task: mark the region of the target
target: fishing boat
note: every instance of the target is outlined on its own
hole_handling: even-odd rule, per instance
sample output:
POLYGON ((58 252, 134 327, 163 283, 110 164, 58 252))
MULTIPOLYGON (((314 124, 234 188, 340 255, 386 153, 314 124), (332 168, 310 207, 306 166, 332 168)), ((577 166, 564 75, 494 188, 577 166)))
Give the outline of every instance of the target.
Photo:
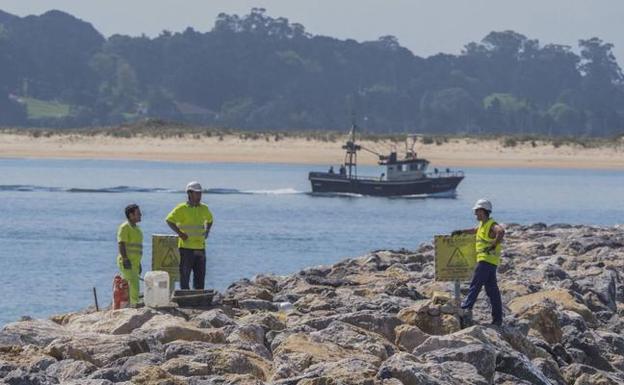
POLYGON ((399 158, 396 150, 392 151, 386 156, 356 143, 356 136, 357 126, 353 124, 347 141, 342 147, 346 152, 344 162, 338 173, 331 168, 326 172, 309 172, 309 178, 313 193, 353 194, 390 197, 395 196, 454 196, 457 187, 464 177, 463 171, 454 171, 447 168, 442 172, 436 169, 432 172, 428 171, 430 161, 417 157, 414 147, 419 136, 415 135, 408 136, 406 140, 406 150, 403 158, 399 158), (357 172, 357 156, 359 151, 366 151, 374 154, 379 157, 378 165, 385 167, 385 171, 379 177, 359 176, 357 172))

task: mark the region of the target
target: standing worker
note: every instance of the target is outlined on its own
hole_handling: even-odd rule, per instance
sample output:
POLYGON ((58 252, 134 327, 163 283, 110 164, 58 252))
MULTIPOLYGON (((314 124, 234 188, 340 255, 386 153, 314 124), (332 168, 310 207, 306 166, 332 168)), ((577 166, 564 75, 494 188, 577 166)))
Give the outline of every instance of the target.
POLYGON ((492 210, 492 206, 491 202, 485 199, 479 199, 473 208, 476 217, 479 222, 478 227, 473 229, 457 230, 452 233, 452 235, 464 234, 476 234, 476 259, 477 263, 467 296, 461 305, 463 312, 463 323, 467 325, 472 324, 472 309, 483 286, 490 301, 492 312, 492 325, 501 326, 503 317, 502 302, 500 293, 497 282, 496 270, 501 260, 501 252, 502 248, 501 243, 505 234, 503 227, 490 217, 492 210))
POLYGON ((206 265, 205 242, 213 223, 213 217, 207 205, 201 203, 202 191, 202 186, 197 181, 189 182, 186 188, 187 196, 187 201, 178 205, 170 212, 166 218, 166 222, 169 226, 179 237, 178 244, 180 255, 180 286, 182 290, 189 289, 189 285, 191 270, 193 273, 193 289, 204 289, 206 265))
POLYGON ((142 271, 141 263, 142 255, 143 234, 138 224, 141 220, 142 214, 138 205, 134 204, 130 204, 125 209, 125 215, 127 220, 118 227, 117 237, 119 253, 117 258, 117 262, 121 275, 129 283, 129 298, 131 306, 136 306, 139 302, 139 278, 142 271))

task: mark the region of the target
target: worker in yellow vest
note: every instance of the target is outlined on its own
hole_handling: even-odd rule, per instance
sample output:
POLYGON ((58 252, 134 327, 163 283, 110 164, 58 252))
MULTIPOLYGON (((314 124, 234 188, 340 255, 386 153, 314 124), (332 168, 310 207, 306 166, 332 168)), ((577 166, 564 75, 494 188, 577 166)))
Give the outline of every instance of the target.
POLYGON ((181 289, 189 289, 190 277, 191 272, 193 272, 193 289, 204 289, 206 265, 205 243, 213 223, 213 217, 207 205, 201 203, 202 191, 202 187, 199 182, 194 181, 187 184, 186 190, 187 196, 187 201, 179 204, 170 212, 166 218, 166 222, 169 226, 178 236, 178 245, 180 253, 180 285, 181 289))
POLYGON ((503 227, 497 223, 491 216, 492 208, 491 202, 485 199, 479 199, 473 208, 474 212, 479 224, 477 228, 453 231, 452 235, 463 234, 467 233, 476 235, 476 259, 477 263, 469 289, 468 295, 460 306, 463 310, 463 324, 468 325, 472 323, 472 309, 483 286, 490 301, 492 310, 492 325, 501 326, 503 317, 502 302, 497 280, 496 271, 501 259, 501 252, 502 248, 501 244, 505 234, 503 227))
POLYGON ((141 263, 142 255, 143 236, 142 231, 138 225, 141 220, 142 214, 138 205, 132 204, 125 207, 125 215, 127 220, 119 226, 117 234, 118 250, 117 264, 122 277, 129 283, 129 299, 131 305, 136 306, 139 302, 139 278, 142 271, 141 263))

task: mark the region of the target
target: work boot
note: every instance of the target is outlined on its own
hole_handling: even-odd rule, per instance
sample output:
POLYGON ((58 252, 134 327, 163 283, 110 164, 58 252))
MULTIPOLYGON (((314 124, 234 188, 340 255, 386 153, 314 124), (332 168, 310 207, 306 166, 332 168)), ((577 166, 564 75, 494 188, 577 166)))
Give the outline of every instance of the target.
POLYGON ((462 309, 462 312, 460 313, 460 317, 461 329, 466 328, 472 326, 473 324, 472 309, 466 308, 468 309, 462 309))
POLYGON ((492 326, 499 327, 499 328, 502 327, 502 320, 498 320, 496 321, 492 321, 491 324, 492 326))

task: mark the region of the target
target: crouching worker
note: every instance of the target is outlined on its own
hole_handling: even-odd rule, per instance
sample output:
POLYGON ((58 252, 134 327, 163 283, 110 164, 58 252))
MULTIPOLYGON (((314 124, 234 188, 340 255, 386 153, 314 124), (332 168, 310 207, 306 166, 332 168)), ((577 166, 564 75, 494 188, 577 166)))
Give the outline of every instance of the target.
POLYGON ((490 216, 492 211, 492 204, 486 199, 479 199, 473 208, 476 218, 479 222, 478 227, 473 229, 459 230, 453 232, 452 235, 465 234, 475 234, 476 238, 476 259, 477 263, 469 289, 468 295, 460 306, 463 310, 463 322, 464 326, 469 326, 472 322, 472 309, 483 286, 490 301, 492 312, 492 325, 501 326, 503 317, 502 302, 496 276, 497 268, 501 260, 501 254, 502 248, 501 243, 505 234, 504 228, 500 225, 490 216))
POLYGON ((142 271, 141 263, 142 255, 143 234, 138 224, 141 220, 142 215, 139 206, 135 204, 130 204, 125 209, 125 215, 127 220, 119 226, 117 235, 119 254, 117 258, 117 263, 120 272, 123 278, 128 281, 129 287, 129 298, 131 306, 136 306, 139 302, 140 275, 142 271))

